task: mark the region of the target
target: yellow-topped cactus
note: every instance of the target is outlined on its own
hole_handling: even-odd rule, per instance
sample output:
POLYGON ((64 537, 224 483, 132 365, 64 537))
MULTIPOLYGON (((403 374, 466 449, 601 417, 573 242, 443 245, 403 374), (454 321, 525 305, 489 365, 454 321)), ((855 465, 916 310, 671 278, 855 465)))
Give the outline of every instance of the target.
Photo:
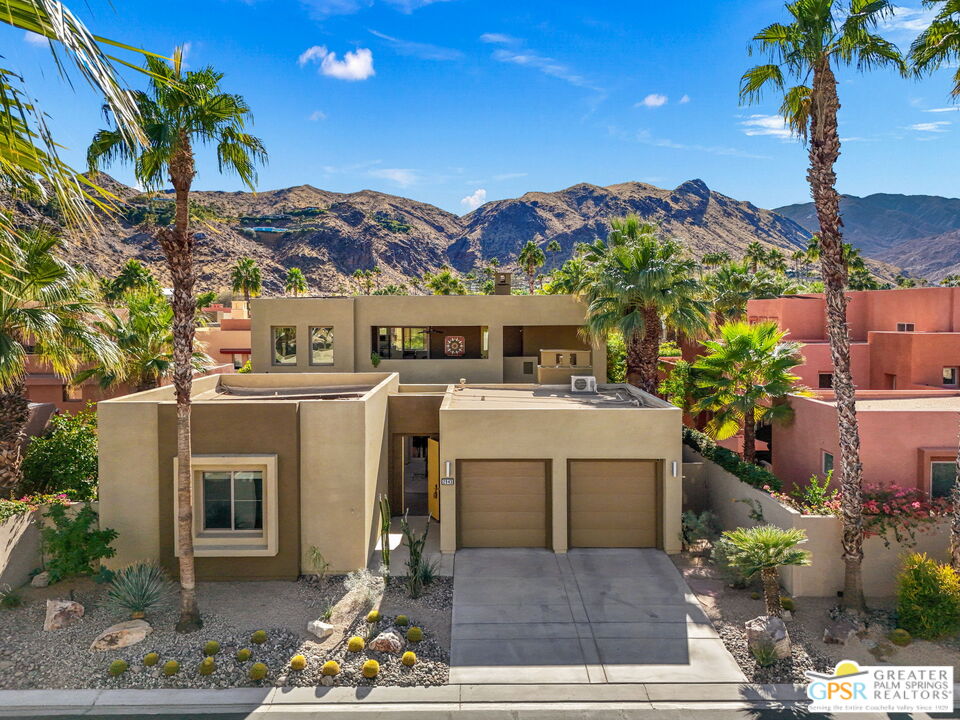
POLYGON ((370 679, 374 678, 378 675, 380 667, 378 661, 370 659, 363 663, 362 672, 363 677, 370 679))
POLYGON ((353 636, 348 640, 347 647, 348 651, 355 653, 362 651, 365 647, 365 643, 364 639, 358 636, 353 636))
POLYGON ((180 669, 180 665, 178 661, 174 660, 169 660, 164 664, 163 669, 163 674, 166 676, 173 676, 177 674, 180 669))
POLYGON ((260 681, 266 678, 268 671, 267 666, 261 662, 257 662, 251 666, 248 674, 250 679, 254 681, 260 681))
POLYGON ((149 667, 155 666, 159 660, 159 655, 155 652, 151 652, 144 656, 143 661, 143 665, 149 667))
POLYGON ((214 658, 211 656, 207 656, 200 664, 198 670, 199 674, 203 676, 211 675, 216 669, 216 664, 214 658))
POLYGON ((214 656, 219 653, 221 648, 219 642, 215 641, 208 641, 204 646, 203 651, 204 655, 208 657, 214 656))
POLYGON ((267 633, 263 630, 256 630, 251 636, 251 641, 255 644, 262 644, 266 642, 268 638, 267 633))
POLYGON ((377 610, 371 610, 366 617, 366 622, 369 624, 373 624, 379 622, 381 618, 381 613, 377 610))
POLYGON ((321 674, 324 676, 328 676, 330 677, 338 675, 340 672, 340 666, 336 661, 330 660, 324 663, 321 670, 321 674))
POLYGON ((248 648, 242 648, 237 651, 236 656, 236 660, 240 662, 245 662, 249 660, 252 655, 252 651, 248 648))
POLYGON ((301 671, 305 669, 307 665, 307 660, 303 654, 297 654, 291 658, 290 663, 290 668, 295 671, 301 671))
POLYGON ((404 666, 409 667, 413 667, 418 661, 416 654, 412 651, 407 651, 403 653, 401 658, 401 662, 404 666))
POLYGON ((416 626, 408 628, 406 635, 407 640, 411 642, 416 643, 422 641, 423 637, 423 632, 421 628, 416 626))
POLYGON ((116 677, 124 673, 128 668, 128 663, 121 659, 112 662, 109 667, 109 675, 116 677))

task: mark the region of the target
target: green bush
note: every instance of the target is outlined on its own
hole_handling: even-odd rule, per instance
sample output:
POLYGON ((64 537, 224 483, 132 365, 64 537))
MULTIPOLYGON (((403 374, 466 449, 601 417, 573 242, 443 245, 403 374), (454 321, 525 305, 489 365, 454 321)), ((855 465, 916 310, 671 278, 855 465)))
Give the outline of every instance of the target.
POLYGON ((163 674, 168 677, 176 675, 180 669, 180 665, 178 661, 174 660, 168 660, 163 666, 163 674))
POLYGON ((409 642, 416 643, 422 641, 423 637, 423 632, 421 628, 414 626, 409 628, 406 634, 406 638, 409 642))
POLYGON ((41 533, 46 569, 49 573, 52 583, 64 578, 79 575, 88 575, 94 572, 94 564, 101 559, 112 557, 116 551, 108 545, 118 536, 114 529, 98 529, 98 519, 97 514, 88 503, 82 507, 73 515, 68 514, 66 505, 52 504, 43 516, 47 523, 41 533))
POLYGON ((204 645, 203 652, 205 656, 213 656, 219 653, 221 648, 219 642, 215 641, 209 641, 204 645))
POLYGON ((710 511, 704 511, 699 514, 692 511, 684 511, 681 515, 681 539, 684 545, 689 546, 700 540, 714 541, 721 535, 721 526, 719 518, 716 514, 710 511))
POLYGON ((8 585, 0 585, 0 607, 7 609, 13 609, 19 607, 23 604, 23 599, 18 590, 15 589, 8 585))
POLYGON ((684 427, 682 431, 684 444, 700 453, 704 458, 714 462, 746 483, 760 489, 767 489, 771 491, 780 491, 782 486, 781 481, 774 474, 762 467, 745 462, 734 452, 718 445, 705 434, 691 428, 684 427))
POLYGON ((263 630, 256 630, 251 636, 251 642, 255 644, 264 644, 268 638, 267 633, 263 630))
POLYGON ((236 654, 236 660, 240 662, 245 662, 249 660, 252 655, 252 651, 248 648, 244 648, 238 650, 236 654))
POLYGON ((213 657, 207 656, 201 662, 198 668, 198 673, 202 676, 207 676, 213 674, 216 669, 216 663, 213 657))
POLYGON ((956 633, 960 628, 960 578, 950 566, 941 564, 930 558, 924 553, 914 553, 905 558, 898 578, 897 607, 899 625, 913 636, 928 639, 933 639, 956 633))
POLYGON ((626 383, 626 348, 623 336, 618 332, 610 332, 607 337, 606 347, 607 367, 607 375, 610 383, 626 383))
POLYGON ((95 410, 89 409, 72 414, 57 414, 51 419, 49 428, 45 434, 32 440, 25 453, 22 466, 21 494, 42 493, 65 493, 71 500, 80 501, 94 500, 97 496, 98 461, 97 423, 95 410))
POLYGON ((124 673, 128 668, 128 663, 121 659, 112 662, 109 667, 109 675, 116 677, 124 673))
POLYGON ((154 563, 146 562, 138 562, 116 572, 107 590, 106 603, 111 609, 137 615, 144 614, 168 602, 173 596, 175 586, 169 579, 163 569, 154 563))
POLYGON ((751 653, 759 666, 764 667, 768 667, 774 664, 778 660, 773 643, 767 642, 765 643, 758 643, 751 648, 751 653))
POLYGON ((912 642, 912 637, 909 632, 901 628, 898 628, 891 631, 887 636, 891 643, 900 647, 904 647, 908 645, 912 642))
POLYGON ((144 656, 143 661, 143 665, 149 667, 155 666, 159 660, 159 655, 155 652, 151 652, 144 656))
POLYGON ((261 681, 266 678, 268 672, 268 668, 263 662, 257 662, 251 666, 248 674, 250 679, 254 681, 261 681))

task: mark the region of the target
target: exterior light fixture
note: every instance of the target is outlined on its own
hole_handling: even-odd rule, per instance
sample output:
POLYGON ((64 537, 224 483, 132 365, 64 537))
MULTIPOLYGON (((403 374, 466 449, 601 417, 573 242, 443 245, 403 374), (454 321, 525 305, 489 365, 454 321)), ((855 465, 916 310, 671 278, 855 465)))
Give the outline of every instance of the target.
POLYGON ((672 475, 675 479, 676 478, 678 474, 678 462, 674 460, 673 462, 672 460, 672 475))

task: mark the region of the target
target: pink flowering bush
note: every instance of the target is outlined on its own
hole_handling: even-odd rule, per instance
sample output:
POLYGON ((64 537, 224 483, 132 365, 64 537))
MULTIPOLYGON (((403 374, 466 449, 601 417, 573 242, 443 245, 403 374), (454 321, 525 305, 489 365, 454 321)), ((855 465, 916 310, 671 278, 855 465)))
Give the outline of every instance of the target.
POLYGON ((51 494, 43 494, 37 493, 24 496, 18 499, 0 499, 0 523, 14 516, 35 511, 42 506, 56 504, 64 505, 71 501, 65 493, 51 494))

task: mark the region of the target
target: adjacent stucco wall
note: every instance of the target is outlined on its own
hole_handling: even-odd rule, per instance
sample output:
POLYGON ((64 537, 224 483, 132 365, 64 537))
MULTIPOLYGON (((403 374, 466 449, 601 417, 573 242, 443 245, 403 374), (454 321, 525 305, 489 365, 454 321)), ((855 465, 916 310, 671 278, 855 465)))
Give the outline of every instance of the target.
POLYGON ((355 369, 354 350, 354 307, 353 298, 272 298, 251 300, 251 364, 254 373, 351 372, 355 369), (272 366, 273 353, 271 328, 277 326, 292 326, 297 328, 297 364, 289 366, 272 366), (310 338, 309 331, 310 327, 334 327, 334 364, 327 366, 310 366, 310 338))
MULTIPOLYGON (((552 495, 553 549, 561 553, 568 549, 567 518, 567 461, 578 459, 624 459, 659 460, 663 479, 662 512, 664 550, 678 553, 682 496, 681 477, 672 477, 672 462, 681 460, 680 410, 676 408, 601 410, 566 409, 562 408, 493 410, 449 407, 445 403, 440 412, 441 444, 441 475, 445 474, 448 460, 454 473, 457 460, 498 459, 526 459, 552 461, 552 495)), ((441 552, 455 552, 457 540, 456 517, 456 485, 442 485, 441 490, 441 552)))
POLYGON ((0 588, 6 586, 17 588, 29 581, 31 573, 42 565, 39 525, 39 511, 22 513, 8 518, 0 524, 0 588))

